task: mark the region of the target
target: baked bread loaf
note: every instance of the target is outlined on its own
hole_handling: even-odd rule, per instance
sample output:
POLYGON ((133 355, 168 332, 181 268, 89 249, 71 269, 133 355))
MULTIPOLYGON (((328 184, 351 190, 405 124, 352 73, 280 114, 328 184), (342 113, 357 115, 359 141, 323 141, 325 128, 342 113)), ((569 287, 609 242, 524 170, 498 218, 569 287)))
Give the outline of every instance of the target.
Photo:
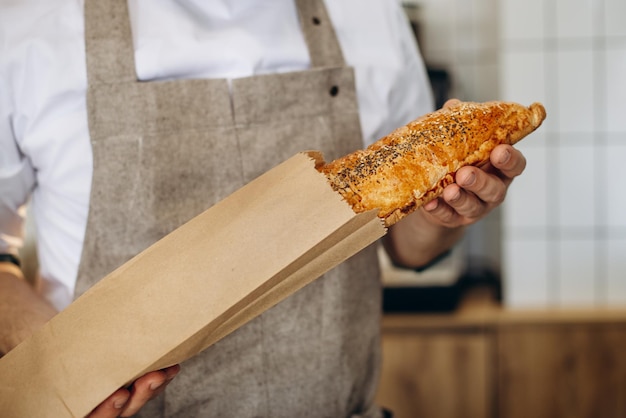
POLYGON ((516 103, 494 101, 485 103, 461 102, 423 116, 392 132, 367 148, 342 157, 318 168, 327 178, 334 189, 341 194, 357 213, 375 209, 379 210, 378 216, 389 226, 395 223, 424 204, 440 195, 445 187, 454 181, 456 170, 467 165, 480 165, 488 161, 491 151, 499 144, 514 144, 539 127, 546 116, 545 108, 538 102, 526 107, 516 103))

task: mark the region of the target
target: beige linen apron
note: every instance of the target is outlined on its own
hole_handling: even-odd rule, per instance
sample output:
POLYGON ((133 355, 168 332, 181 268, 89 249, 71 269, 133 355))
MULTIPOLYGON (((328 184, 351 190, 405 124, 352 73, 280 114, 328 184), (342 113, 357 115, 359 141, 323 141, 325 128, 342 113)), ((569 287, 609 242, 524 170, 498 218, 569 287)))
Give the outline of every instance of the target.
MULTIPOLYGON (((322 0, 297 0, 302 28, 312 61, 311 70, 231 80, 213 79, 141 82, 137 80, 126 0, 86 0, 85 7, 89 126, 94 162, 93 182, 85 241, 75 295, 79 295, 102 277, 186 221, 195 216, 258 175, 300 151, 317 148, 330 160, 362 146, 352 69, 347 68, 322 0)), ((370 247, 184 364, 183 369, 164 394, 145 407, 142 416, 193 417, 378 417, 380 412, 372 403, 378 376, 380 289, 375 251, 370 247)))

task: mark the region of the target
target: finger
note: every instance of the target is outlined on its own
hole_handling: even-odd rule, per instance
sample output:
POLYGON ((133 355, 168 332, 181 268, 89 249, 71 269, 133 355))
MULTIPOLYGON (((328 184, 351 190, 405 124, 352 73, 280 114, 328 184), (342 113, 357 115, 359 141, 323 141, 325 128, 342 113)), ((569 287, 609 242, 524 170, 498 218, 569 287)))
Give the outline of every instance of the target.
POLYGON ((124 407, 120 416, 123 417, 129 417, 135 414, 151 399, 159 395, 176 375, 181 367, 177 365, 161 370, 151 372, 137 379, 132 386, 129 400, 124 407))
POLYGON ((180 371, 180 367, 179 365, 175 365, 161 370, 166 373, 166 379, 164 383, 161 387, 157 388, 152 397, 154 397, 153 398, 157 396, 166 389, 167 385, 172 381, 179 372, 180 371))
POLYGON ((524 170, 526 166, 526 160, 524 156, 520 151, 509 145, 504 144, 495 147, 490 156, 490 161, 494 168, 498 169, 503 175, 510 179, 520 175, 524 170))
POLYGON ((499 177, 472 166, 467 166, 460 169, 457 173, 456 178, 456 182, 461 188, 474 194, 479 199, 486 203, 497 204, 501 203, 505 197, 507 189, 507 184, 499 177))
POLYGON ((165 382, 166 378, 164 372, 160 371, 154 371, 156 372, 151 372, 141 377, 134 382, 131 389, 130 397, 121 414, 119 415, 122 417, 129 417, 137 413, 153 396, 155 391, 157 391, 165 382))
POLYGON ((180 371, 180 365, 177 364, 161 370, 166 373, 166 381, 171 381, 180 371))
POLYGON ((130 397, 120 415, 122 417, 129 417, 137 413, 148 401, 154 397, 157 390, 162 387, 166 380, 165 373, 159 370, 155 372, 151 372, 141 377, 134 382, 130 393, 130 397))
POLYGON ((444 103, 443 108, 450 108, 462 102, 458 99, 452 98, 453 99, 449 99, 444 103))
POLYGON ((427 216, 430 220, 432 222, 439 225, 451 227, 457 226, 458 219, 458 215, 456 211, 448 205, 443 200, 438 198, 431 201, 425 204, 422 209, 426 212, 427 216))
POLYGON ((173 380, 180 370, 180 365, 176 365, 160 370, 166 374, 165 382, 161 386, 156 388, 153 392, 151 399, 154 398, 164 391, 169 383, 173 380))
POLYGON ((444 189, 442 196, 447 205, 463 217, 470 220, 482 217, 487 208, 486 203, 480 199, 473 193, 468 192, 456 184, 453 184, 444 189))
POLYGON ((130 396, 129 390, 124 389, 119 389, 92 411, 88 416, 88 418, 111 418, 118 417, 122 411, 128 400, 130 396))

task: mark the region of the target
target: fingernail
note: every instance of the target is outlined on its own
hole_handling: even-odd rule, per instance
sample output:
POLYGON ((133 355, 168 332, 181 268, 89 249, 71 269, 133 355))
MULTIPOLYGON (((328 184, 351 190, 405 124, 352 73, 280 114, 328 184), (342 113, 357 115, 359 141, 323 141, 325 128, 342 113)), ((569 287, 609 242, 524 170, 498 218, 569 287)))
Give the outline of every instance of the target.
POLYGON ((470 175, 465 178, 462 184, 464 186, 471 186, 475 181, 476 177, 475 173, 471 173, 470 175))
POLYGON ((500 165, 501 164, 504 164, 508 162, 511 156, 511 154, 509 150, 506 150, 501 156, 499 160, 500 165))
POLYGON ((438 199, 435 199, 430 201, 423 206, 426 211, 431 211, 435 210, 438 206, 438 199))
POLYGON ((448 201, 451 203, 458 201, 461 195, 460 191, 457 191, 454 195, 450 197, 448 201))
POLYGON ((462 102, 458 99, 448 99, 444 105, 444 107, 452 107, 457 105, 462 102))
POLYGON ((117 400, 116 400, 113 405, 115 409, 122 409, 126 403, 128 399, 126 398, 121 398, 117 400))
POLYGON ((153 391, 157 389, 162 386, 164 382, 154 382, 150 384, 149 388, 153 391))

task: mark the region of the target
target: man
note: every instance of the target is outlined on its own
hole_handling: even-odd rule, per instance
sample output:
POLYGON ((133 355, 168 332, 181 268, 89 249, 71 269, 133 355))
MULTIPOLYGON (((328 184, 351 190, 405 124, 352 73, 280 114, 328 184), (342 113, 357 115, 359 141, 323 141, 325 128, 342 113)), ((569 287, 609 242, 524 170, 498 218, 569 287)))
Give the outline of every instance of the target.
MULTIPOLYGON (((320 149, 329 160, 356 149, 433 108, 426 76, 400 5, 380 0, 234 2, 223 0, 86 0, 84 6, 79 0, 28 0, 5 5, 0 16, 2 35, 0 58, 0 224, 0 352, 6 353, 104 275, 190 218, 296 152, 306 149, 320 149), (42 279, 38 292, 25 284, 14 258, 21 243, 22 207, 32 195, 42 279)), ((378 373, 379 349, 380 286, 375 253, 370 247, 186 363, 181 374, 177 366, 147 374, 136 381, 130 390, 121 388, 92 412, 93 417, 129 416, 141 409, 145 416, 379 417, 383 412, 373 403, 378 373)), ((524 170, 524 157, 510 146, 500 146, 491 154, 492 168, 483 171, 473 167, 463 168, 442 196, 392 228, 384 242, 395 262, 408 267, 423 266, 461 238, 465 226, 480 219, 501 202, 512 179, 524 170)))

